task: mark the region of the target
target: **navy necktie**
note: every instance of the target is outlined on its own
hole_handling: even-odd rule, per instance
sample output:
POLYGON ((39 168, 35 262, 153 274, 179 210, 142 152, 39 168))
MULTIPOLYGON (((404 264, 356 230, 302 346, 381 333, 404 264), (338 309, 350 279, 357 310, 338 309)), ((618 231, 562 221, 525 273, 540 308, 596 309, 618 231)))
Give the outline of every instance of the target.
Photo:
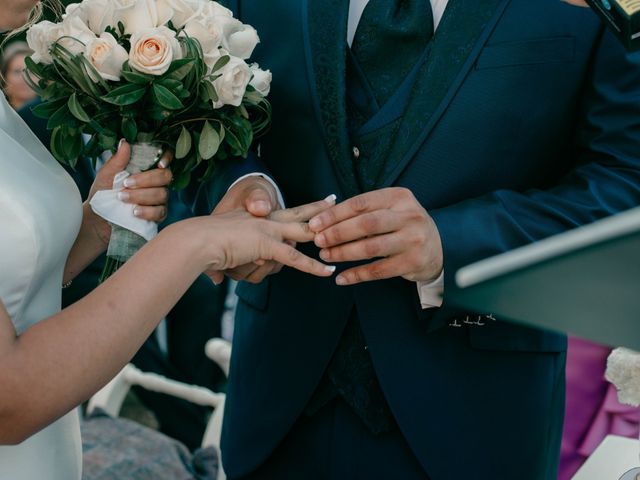
POLYGON ((375 95, 379 105, 383 105, 395 92, 423 54, 427 45, 434 35, 434 20, 430 0, 370 0, 364 10, 356 32, 351 49, 370 85, 375 95))

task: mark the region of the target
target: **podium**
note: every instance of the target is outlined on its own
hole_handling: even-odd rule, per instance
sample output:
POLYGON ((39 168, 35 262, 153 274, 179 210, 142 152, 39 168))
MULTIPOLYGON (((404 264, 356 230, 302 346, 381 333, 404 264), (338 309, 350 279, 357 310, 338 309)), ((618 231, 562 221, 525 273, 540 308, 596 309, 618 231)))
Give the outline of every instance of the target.
POLYGON ((638 440, 631 439, 615 436, 607 436, 605 439, 592 455, 572 478, 572 480, 604 480, 608 479, 615 480, 635 480, 640 473, 638 452, 640 445, 638 440))
POLYGON ((448 301, 457 306, 473 312, 492 314, 501 319, 568 333, 611 346, 623 346, 640 351, 640 206, 628 211, 462 268, 456 274, 456 287, 447 293, 448 301))

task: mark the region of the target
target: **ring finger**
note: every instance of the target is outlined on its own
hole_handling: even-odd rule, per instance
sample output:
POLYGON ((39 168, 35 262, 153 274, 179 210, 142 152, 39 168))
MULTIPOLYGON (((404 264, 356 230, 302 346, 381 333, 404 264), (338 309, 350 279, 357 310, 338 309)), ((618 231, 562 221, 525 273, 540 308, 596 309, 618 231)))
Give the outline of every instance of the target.
POLYGON ((167 210, 166 206, 143 206, 138 205, 134 208, 133 212, 136 217, 157 223, 160 223, 166 219, 167 214, 167 210))
POLYGON ((254 263, 249 263, 251 264, 244 265, 225 271, 225 274, 232 279, 236 281, 240 281, 247 280, 250 275, 260 268, 259 266, 254 263))
POLYGON ((150 188, 157 187, 163 187, 167 186, 172 182, 173 176, 171 170, 168 168, 159 168, 132 175, 124 180, 125 187, 132 189, 150 188))
POLYGON ((266 261, 265 263, 254 271, 250 275, 246 277, 246 281, 253 283, 259 283, 263 281, 267 276, 277 273, 282 269, 282 265, 274 261, 266 261))
POLYGON ((168 190, 163 187, 158 187, 154 188, 148 188, 137 190, 132 190, 126 189, 118 193, 118 197, 122 202, 145 206, 158 206, 165 205, 168 200, 168 190))

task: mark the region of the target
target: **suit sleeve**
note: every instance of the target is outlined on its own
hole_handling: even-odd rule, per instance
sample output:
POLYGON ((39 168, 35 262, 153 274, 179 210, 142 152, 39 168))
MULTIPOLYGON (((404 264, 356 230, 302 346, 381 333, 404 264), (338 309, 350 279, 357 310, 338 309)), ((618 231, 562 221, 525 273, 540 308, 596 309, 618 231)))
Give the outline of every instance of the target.
MULTIPOLYGON (((230 187, 235 181, 243 176, 253 173, 257 173, 270 176, 267 168, 254 152, 250 152, 246 159, 240 158, 229 159, 219 163, 216 167, 212 178, 207 181, 203 182, 192 181, 190 185, 180 192, 180 198, 186 205, 190 206, 195 215, 207 215, 212 211, 230 187)), ((193 177, 198 177, 196 173, 193 177)))
POLYGON ((440 234, 443 246, 445 279, 444 298, 445 309, 435 314, 441 316, 447 313, 447 293, 454 285, 454 275, 459 268, 479 260, 597 220, 640 204, 640 55, 626 53, 617 40, 607 32, 603 34, 595 49, 589 73, 584 86, 574 144, 577 166, 550 189, 519 192, 508 190, 495 191, 487 195, 442 208, 431 212, 440 234))

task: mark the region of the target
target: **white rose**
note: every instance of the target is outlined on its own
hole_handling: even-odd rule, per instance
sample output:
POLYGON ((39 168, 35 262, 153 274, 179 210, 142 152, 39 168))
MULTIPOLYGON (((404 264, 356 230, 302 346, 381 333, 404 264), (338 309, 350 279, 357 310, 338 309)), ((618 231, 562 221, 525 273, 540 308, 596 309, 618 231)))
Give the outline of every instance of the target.
POLYGON ((65 13, 62 15, 62 19, 64 19, 70 16, 79 14, 81 5, 80 3, 73 3, 68 5, 67 5, 65 9, 65 13))
POLYGON ((143 30, 135 33, 130 37, 131 49, 129 53, 129 65, 134 69, 140 72, 155 75, 161 75, 166 72, 173 60, 182 58, 181 46, 175 35, 175 32, 164 26, 143 30))
POLYGON ((200 44, 205 55, 212 53, 220 47, 222 41, 223 33, 221 26, 214 21, 205 23, 198 20, 189 20, 184 27, 184 32, 190 37, 197 40, 200 44))
POLYGON ((205 25, 210 22, 213 17, 219 16, 232 17, 232 12, 215 1, 207 0, 158 0, 158 4, 164 3, 168 3, 173 10, 173 14, 171 21, 176 28, 181 28, 189 22, 194 20, 199 21, 205 25))
POLYGON ((207 1, 202 2, 202 7, 199 13, 200 17, 205 20, 213 18, 217 16, 232 17, 233 15, 232 11, 217 2, 209 0, 205 0, 207 1))
POLYGON ((60 24, 53 23, 49 21, 42 21, 29 28, 26 35, 26 39, 29 46, 34 52, 31 56, 32 60, 37 63, 47 64, 51 64, 53 60, 49 51, 50 48, 55 41, 63 35, 62 28, 60 24))
POLYGON ((143 30, 159 26, 157 5, 155 0, 112 0, 115 4, 114 21, 117 26, 117 22, 122 22, 125 28, 125 33, 130 34, 143 30))
MULTIPOLYGON (((103 79, 108 80, 116 81, 120 80, 123 65, 128 58, 128 53, 116 40, 111 34, 104 32, 100 37, 93 40, 88 43, 86 49, 85 54, 89 61, 96 69, 103 79)), ((92 78, 95 83, 99 79, 92 78)))
MULTIPOLYGON (((215 49, 209 52, 204 54, 204 61, 208 68, 208 74, 212 73, 213 68, 220 58, 226 55, 229 55, 227 51, 223 49, 219 48, 220 49, 215 49)), ((220 71, 215 73, 221 73, 220 71)))
POLYGON ((222 75, 213 82, 218 98, 218 102, 214 102, 214 108, 219 108, 225 105, 240 106, 251 77, 251 71, 248 65, 240 58, 231 57, 230 61, 218 72, 222 75))
POLYGON ((70 15, 65 18, 61 24, 63 38, 58 42, 72 53, 77 55, 83 53, 87 44, 92 40, 96 38, 96 35, 92 32, 79 15, 70 15))
POLYGON ((272 74, 270 70, 263 70, 259 68, 259 65, 254 63, 250 66, 253 76, 249 84, 252 86, 264 97, 268 96, 272 79, 272 74))
POLYGON ((84 0, 80 7, 81 15, 86 24, 91 31, 97 35, 99 35, 104 32, 107 27, 117 28, 117 22, 115 19, 115 6, 113 0, 84 0))
POLYGON ((175 28, 180 28, 185 27, 186 23, 195 18, 202 9, 203 7, 203 0, 159 0, 159 3, 164 4, 168 4, 173 11, 173 15, 171 20, 175 28))
POLYGON ((171 0, 156 0, 157 18, 157 26, 166 25, 174 17, 175 11, 171 3, 171 0))
POLYGON ((223 35, 222 42, 222 46, 234 56, 243 59, 248 59, 259 42, 259 38, 256 30, 252 27, 232 18, 226 18, 222 23, 223 35))

